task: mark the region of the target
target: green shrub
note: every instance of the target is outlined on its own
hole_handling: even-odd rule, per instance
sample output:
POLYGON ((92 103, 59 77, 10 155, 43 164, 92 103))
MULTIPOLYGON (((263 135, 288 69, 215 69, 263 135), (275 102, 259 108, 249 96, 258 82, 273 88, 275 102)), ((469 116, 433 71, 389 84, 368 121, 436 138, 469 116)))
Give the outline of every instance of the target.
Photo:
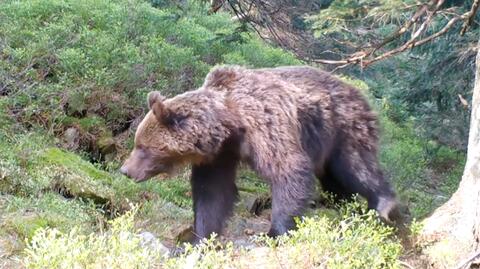
POLYGON ((84 235, 76 228, 67 233, 63 233, 55 229, 39 229, 28 244, 26 250, 25 264, 27 268, 37 269, 50 268, 125 268, 153 268, 162 258, 160 254, 147 248, 142 247, 140 243, 141 239, 134 231, 134 211, 132 211, 110 222, 110 228, 108 233, 84 235))
POLYGON ((72 268, 76 266, 83 268, 152 268, 156 266, 163 268, 261 268, 268 266, 270 268, 312 268, 317 267, 338 268, 399 268, 398 259, 401 252, 401 246, 393 235, 393 229, 381 223, 373 211, 366 211, 365 204, 355 203, 342 205, 340 217, 330 218, 317 216, 304 218, 299 223, 299 229, 275 240, 264 237, 257 239, 259 246, 251 250, 234 248, 232 243, 222 244, 213 237, 194 247, 187 245, 183 254, 178 257, 167 258, 146 248, 140 248, 140 240, 133 226, 135 209, 114 220, 108 232, 94 233, 87 236, 80 234, 76 228, 67 234, 54 229, 39 229, 28 244, 25 261, 28 268, 72 268))
POLYGON ((154 89, 162 91, 165 95, 173 95, 198 87, 211 67, 217 64, 227 63, 244 64, 250 66, 272 66, 299 63, 291 54, 264 44, 257 36, 239 33, 240 25, 231 21, 230 15, 221 12, 207 16, 208 6, 193 0, 183 7, 155 2, 157 8, 142 0, 124 0, 108 2, 91 0, 57 0, 20 2, 4 0, 0 12, 0 36, 2 40, 0 54, 4 60, 0 66, 0 80, 6 81, 9 94, 8 102, 11 106, 22 107, 20 115, 23 122, 53 129, 65 127, 63 117, 102 117, 109 129, 115 132, 122 123, 141 115, 146 93, 154 89), (233 61, 239 58, 243 61, 233 61))
POLYGON ((393 235, 393 229, 381 223, 376 212, 366 210, 366 204, 357 201, 340 206, 340 216, 332 219, 327 217, 306 217, 299 224, 299 229, 291 232, 289 237, 281 237, 276 248, 284 257, 280 262, 292 265, 298 264, 304 268, 311 268, 317 266, 331 268, 399 268, 398 259, 402 249, 401 245, 393 235))
POLYGON ((2 229, 10 233, 15 233, 23 239, 31 239, 37 229, 41 228, 52 227, 64 232, 68 231, 75 227, 84 232, 93 232, 92 228, 96 222, 100 218, 102 213, 96 209, 94 204, 85 202, 78 199, 67 199, 55 193, 46 193, 46 194, 36 198, 9 197, 6 206, 4 214, 5 220, 1 223, 2 229))

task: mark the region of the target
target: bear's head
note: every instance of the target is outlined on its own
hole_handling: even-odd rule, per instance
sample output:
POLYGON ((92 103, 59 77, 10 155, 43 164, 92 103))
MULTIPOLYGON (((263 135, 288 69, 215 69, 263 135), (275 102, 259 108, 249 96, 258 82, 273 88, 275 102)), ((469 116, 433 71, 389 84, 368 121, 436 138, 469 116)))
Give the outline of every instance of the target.
POLYGON ((188 163, 197 164, 209 161, 220 149, 223 143, 232 133, 237 125, 236 118, 226 106, 224 93, 201 88, 195 91, 187 92, 169 99, 164 98, 159 92, 151 92, 148 96, 149 111, 138 127, 135 135, 134 148, 130 155, 119 170, 139 183, 161 173, 171 173, 179 167, 188 163))

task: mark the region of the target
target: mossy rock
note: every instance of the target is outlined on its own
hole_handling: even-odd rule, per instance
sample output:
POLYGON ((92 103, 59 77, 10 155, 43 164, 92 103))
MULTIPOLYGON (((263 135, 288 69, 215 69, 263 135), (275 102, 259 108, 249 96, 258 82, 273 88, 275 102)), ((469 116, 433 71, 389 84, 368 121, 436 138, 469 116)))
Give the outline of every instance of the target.
POLYGON ((55 167, 51 187, 68 197, 69 196, 91 199, 97 203, 104 204, 112 200, 115 195, 115 191, 108 184, 112 182, 113 180, 109 174, 96 168, 90 163, 82 159, 73 153, 65 152, 57 148, 49 148, 41 155, 41 159, 46 162, 46 163, 55 167))
POLYGON ((114 154, 116 152, 117 148, 116 142, 113 138, 108 136, 104 136, 97 140, 97 143, 96 143, 99 150, 102 155, 114 154))
POLYGON ((96 167, 91 163, 83 159, 79 156, 73 153, 67 152, 57 148, 49 148, 42 153, 40 158, 44 164, 40 163, 40 167, 54 167, 55 173, 50 174, 52 178, 51 187, 68 197, 70 196, 90 199, 100 204, 107 204, 114 211, 121 211, 128 210, 130 203, 138 202, 143 199, 140 195, 145 186, 137 184, 122 175, 111 174, 96 167))
POLYGON ((58 168, 58 172, 53 181, 51 187, 59 193, 68 198, 72 197, 76 197, 93 200, 96 204, 106 204, 110 202, 113 198, 115 193, 111 188, 91 179, 87 177, 79 176, 68 171, 67 171, 58 168))
POLYGON ((58 148, 49 148, 42 153, 41 159, 50 164, 64 167, 73 172, 76 172, 80 175, 86 176, 91 178, 95 180, 106 182, 111 182, 112 180, 111 176, 106 172, 98 169, 90 163, 84 160, 79 156, 73 153, 66 152, 58 148))

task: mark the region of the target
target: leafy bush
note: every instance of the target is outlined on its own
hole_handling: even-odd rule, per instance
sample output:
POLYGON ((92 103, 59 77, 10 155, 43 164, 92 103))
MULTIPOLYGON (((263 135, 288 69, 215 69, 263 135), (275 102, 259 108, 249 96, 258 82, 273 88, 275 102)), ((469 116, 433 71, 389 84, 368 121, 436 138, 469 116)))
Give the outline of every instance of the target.
POLYGON ((79 234, 77 228, 68 233, 62 233, 54 229, 39 229, 26 248, 26 265, 30 268, 72 268, 76 266, 84 268, 151 268, 157 266, 163 268, 254 268, 263 267, 276 268, 312 268, 316 267, 339 268, 399 268, 397 260, 401 251, 401 246, 393 235, 393 230, 380 222, 375 212, 366 210, 366 205, 358 202, 354 202, 341 207, 342 214, 336 218, 321 217, 317 216, 304 218, 299 223, 299 229, 277 239, 262 237, 257 238, 258 246, 250 250, 234 248, 232 242, 224 245, 216 241, 215 236, 194 247, 187 245, 183 254, 178 257, 167 258, 146 248, 140 248, 140 240, 133 228, 134 210, 114 220, 109 232, 84 236, 79 234))
POLYGON ((423 218, 434 209, 447 201, 457 188, 462 175, 465 157, 462 153, 426 140, 418 137, 413 131, 414 127, 412 123, 407 123, 402 126, 394 123, 386 117, 382 117, 382 144, 380 154, 380 159, 388 178, 392 181, 395 188, 399 194, 400 200, 408 205, 413 217, 418 218, 423 218))
POLYGON ((37 269, 50 268, 129 268, 152 268, 162 259, 161 254, 150 249, 142 247, 140 237, 134 233, 134 224, 133 219, 134 215, 134 211, 130 211, 124 215, 110 222, 111 226, 108 233, 83 235, 76 228, 67 233, 63 233, 55 229, 39 229, 35 234, 25 250, 26 254, 25 264, 27 268, 37 269))

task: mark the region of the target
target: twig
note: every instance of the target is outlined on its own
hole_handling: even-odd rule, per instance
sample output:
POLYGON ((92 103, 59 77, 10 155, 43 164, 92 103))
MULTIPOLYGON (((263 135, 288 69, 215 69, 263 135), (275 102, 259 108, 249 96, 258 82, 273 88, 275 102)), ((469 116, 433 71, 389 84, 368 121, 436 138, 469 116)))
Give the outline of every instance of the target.
POLYGON ((477 12, 479 7, 479 0, 474 0, 474 1, 470 10, 467 14, 467 18, 464 23, 460 32, 460 35, 464 35, 468 28, 472 23, 477 12))
POLYGON ((400 264, 407 268, 412 269, 416 269, 407 263, 403 261, 399 261, 400 264))
POLYGON ((395 55, 408 49, 411 49, 417 46, 419 46, 429 42, 438 37, 446 33, 457 21, 461 19, 461 17, 455 17, 450 20, 441 30, 427 37, 416 42, 415 41, 411 42, 407 42, 407 43, 393 50, 387 52, 370 60, 364 60, 363 63, 362 67, 365 67, 373 63, 384 59, 391 56, 395 55))
POLYGON ((413 27, 418 19, 418 17, 428 12, 424 5, 417 11, 409 22, 408 22, 394 34, 372 49, 365 48, 353 54, 349 58, 338 60, 314 59, 307 59, 312 62, 324 64, 330 64, 339 65, 338 70, 349 65, 358 64, 363 68, 368 66, 373 63, 429 42, 445 34, 460 20, 464 20, 467 25, 466 31, 469 25, 473 23, 473 19, 480 5, 480 0, 475 0, 470 11, 460 15, 454 15, 442 29, 422 39, 417 40, 430 24, 434 16, 444 12, 439 10, 445 0, 436 0, 429 3, 435 5, 433 9, 421 25, 416 29, 414 31, 411 38, 404 44, 394 49, 388 51, 378 56, 373 57, 374 52, 386 44, 399 37, 412 27, 413 27))
POLYGON ((352 64, 348 63, 346 64, 340 65, 336 67, 331 71, 330 72, 330 73, 334 73, 339 70, 347 67, 351 65, 352 64))
POLYGON ((410 29, 413 24, 428 10, 428 6, 433 5, 436 1, 434 0, 430 2, 430 3, 422 5, 422 7, 417 10, 410 20, 409 20, 392 35, 386 39, 376 46, 375 51, 379 49, 396 39, 403 34, 409 29, 410 29))
POLYGON ((421 25, 417 31, 412 35, 412 37, 409 42, 414 42, 414 40, 420 36, 430 24, 431 21, 433 17, 444 2, 444 0, 440 0, 436 3, 435 7, 432 12, 428 15, 426 19, 421 25))
POLYGON ((250 24, 250 25, 253 29, 256 33, 257 31, 258 36, 264 40, 266 40, 266 39, 255 26, 253 22, 249 19, 247 17, 247 14, 242 13, 238 10, 236 9, 234 4, 233 4, 229 1, 227 1, 230 6, 234 12, 236 17, 240 19, 243 18, 247 18, 245 23, 250 24))
MULTIPOLYGON (((313 59, 312 61, 317 63, 328 64, 336 64, 340 65, 349 64, 361 64, 362 67, 366 67, 371 64, 397 54, 411 48, 422 45, 431 41, 446 33, 456 22, 466 17, 466 14, 461 15, 463 16, 453 18, 439 31, 427 37, 417 41, 411 39, 406 43, 401 46, 387 52, 371 59, 366 58, 371 55, 372 51, 369 52, 361 51, 355 54, 360 56, 354 56, 346 59, 340 60, 333 60, 313 59)), ((418 36, 414 37, 417 38, 418 36)))
POLYGON ((216 1, 212 2, 212 4, 210 10, 208 12, 209 14, 213 14, 217 12, 224 4, 226 0, 219 0, 221 1, 216 1))
POLYGON ((480 251, 476 253, 472 255, 472 256, 465 260, 460 263, 459 264, 455 269, 460 269, 464 268, 464 267, 472 262, 477 258, 480 257, 480 251))
MULTIPOLYGON (((414 48, 415 41, 427 28, 429 26, 432 19, 444 2, 444 0, 440 0, 436 1, 432 1, 431 3, 436 5, 432 11, 427 17, 423 23, 420 26, 413 34, 409 41, 407 42, 403 45, 398 48, 396 48, 400 51, 396 52, 395 51, 396 49, 392 51, 393 52, 392 54, 388 54, 387 57, 410 48, 414 48)), ((377 47, 369 54, 371 55, 379 48, 377 47)), ((370 64, 370 61, 366 61, 365 65, 366 64, 370 64)), ((423 14, 429 10, 425 10, 422 14, 423 14)), ((407 29, 401 33, 403 34, 407 29)), ((378 59, 383 59, 384 57, 380 58, 378 59)), ((416 21, 416 20, 412 22, 412 23, 416 21)))

